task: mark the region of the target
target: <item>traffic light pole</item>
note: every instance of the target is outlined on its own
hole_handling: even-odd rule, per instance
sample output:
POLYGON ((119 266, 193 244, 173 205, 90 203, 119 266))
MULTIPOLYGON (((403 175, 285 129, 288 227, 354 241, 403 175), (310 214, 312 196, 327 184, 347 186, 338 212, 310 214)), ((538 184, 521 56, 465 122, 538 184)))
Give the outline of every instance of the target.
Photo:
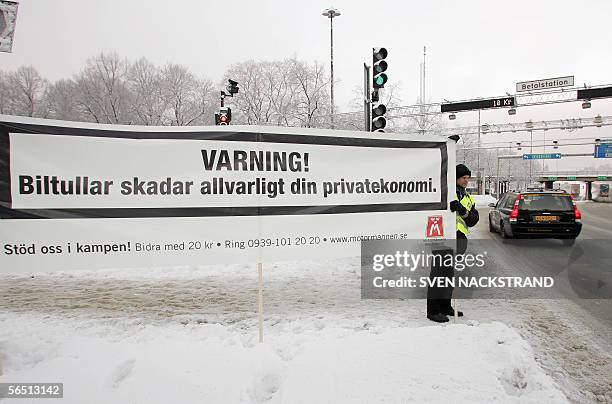
POLYGON ((364 118, 365 116, 364 128, 366 132, 371 132, 371 105, 370 82, 370 68, 365 62, 364 65, 364 118))
POLYGON ((229 83, 226 88, 228 92, 221 90, 220 93, 220 109, 218 113, 215 113, 215 125, 229 125, 231 121, 231 110, 229 107, 225 108, 224 103, 224 99, 228 96, 232 97, 239 92, 238 82, 231 79, 227 79, 229 83))

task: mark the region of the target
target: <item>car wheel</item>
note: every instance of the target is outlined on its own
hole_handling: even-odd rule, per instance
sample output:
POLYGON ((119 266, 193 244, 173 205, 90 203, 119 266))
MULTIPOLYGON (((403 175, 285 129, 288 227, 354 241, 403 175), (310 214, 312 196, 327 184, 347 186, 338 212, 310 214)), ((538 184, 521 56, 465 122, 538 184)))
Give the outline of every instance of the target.
POLYGON ((503 239, 506 240, 510 238, 508 234, 506 232, 503 220, 501 221, 500 222, 500 233, 503 239))
POLYGON ((489 231, 492 233, 496 232, 495 231, 495 229, 492 222, 491 218, 489 218, 489 231))
POLYGON ((571 238, 572 239, 563 239, 562 241, 564 246, 573 246, 575 243, 575 239, 571 238))

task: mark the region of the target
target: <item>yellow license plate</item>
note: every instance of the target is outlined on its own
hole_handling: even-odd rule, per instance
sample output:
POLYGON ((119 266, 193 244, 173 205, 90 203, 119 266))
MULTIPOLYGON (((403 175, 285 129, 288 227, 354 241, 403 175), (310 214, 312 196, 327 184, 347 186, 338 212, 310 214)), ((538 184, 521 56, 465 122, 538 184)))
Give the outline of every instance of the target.
POLYGON ((535 220, 537 221, 546 222, 557 221, 559 220, 559 216, 535 216, 535 220))

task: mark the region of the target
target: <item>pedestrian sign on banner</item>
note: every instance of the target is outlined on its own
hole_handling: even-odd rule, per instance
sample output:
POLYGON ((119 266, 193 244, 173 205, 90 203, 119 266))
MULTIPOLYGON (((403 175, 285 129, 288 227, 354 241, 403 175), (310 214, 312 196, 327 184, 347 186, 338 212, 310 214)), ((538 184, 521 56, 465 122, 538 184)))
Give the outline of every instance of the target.
POLYGON ((597 180, 606 180, 607 178, 607 176, 599 176, 598 175, 597 180))
POLYGON ((567 179, 570 180, 576 180, 576 176, 567 176, 567 179))
POLYGON ((549 175, 548 180, 557 180, 557 177, 555 176, 550 176, 549 175))
POLYGON ((546 154, 523 154, 523 160, 544 159, 560 159, 561 157, 561 153, 548 153, 546 154))

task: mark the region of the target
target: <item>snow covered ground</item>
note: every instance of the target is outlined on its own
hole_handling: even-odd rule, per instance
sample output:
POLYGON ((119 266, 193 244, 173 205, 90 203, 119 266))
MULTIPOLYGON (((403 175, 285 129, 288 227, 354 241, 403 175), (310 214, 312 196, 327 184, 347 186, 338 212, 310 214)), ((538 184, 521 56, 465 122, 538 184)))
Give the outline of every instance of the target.
MULTIPOLYGON (((0 381, 33 382, 50 381, 64 382, 66 403, 362 402, 539 402, 612 402, 612 329, 568 299, 508 300, 461 300, 460 307, 467 314, 455 324, 435 325, 426 319, 424 300, 362 300, 360 294, 360 261, 356 258, 324 261, 264 264, 265 344, 257 343, 257 265, 206 265, 198 267, 147 268, 56 273, 34 273, 28 276, 0 273, 0 354, 3 372, 0 381)), ((609 217, 608 210, 585 212, 585 225, 609 217)), ((494 239, 483 220, 470 237, 494 239)), ((610 235, 590 224, 589 237, 610 235)), ((609 301, 593 301, 606 311, 609 301)), ((584 208, 601 208, 600 204, 583 204, 584 208)), ((27 400, 0 400, 2 404, 27 400)))
POLYGON ((0 351, 4 359, 2 381, 64 382, 65 403, 123 403, 346 402, 445 402, 452 398, 453 402, 566 402, 565 395, 537 363, 530 345, 513 329, 498 321, 473 321, 491 317, 487 304, 465 304, 467 316, 456 324, 434 325, 424 317, 424 300, 361 300, 359 284, 359 258, 321 262, 285 263, 265 266, 265 344, 257 344, 257 278, 255 265, 212 266, 39 274, 30 277, 3 275, 0 284, 0 351))
POLYGON ((2 313, 2 349, 5 354, 5 381, 62 381, 65 387, 65 403, 148 403, 327 402, 441 402, 450 397, 456 402, 565 402, 564 396, 536 364, 530 347, 516 332, 498 322, 489 324, 386 328, 377 326, 353 329, 338 327, 325 317, 290 321, 280 330, 269 334, 264 344, 258 344, 250 334, 254 331, 235 332, 220 324, 182 324, 169 322, 163 325, 139 322, 78 320, 45 315, 2 313))

